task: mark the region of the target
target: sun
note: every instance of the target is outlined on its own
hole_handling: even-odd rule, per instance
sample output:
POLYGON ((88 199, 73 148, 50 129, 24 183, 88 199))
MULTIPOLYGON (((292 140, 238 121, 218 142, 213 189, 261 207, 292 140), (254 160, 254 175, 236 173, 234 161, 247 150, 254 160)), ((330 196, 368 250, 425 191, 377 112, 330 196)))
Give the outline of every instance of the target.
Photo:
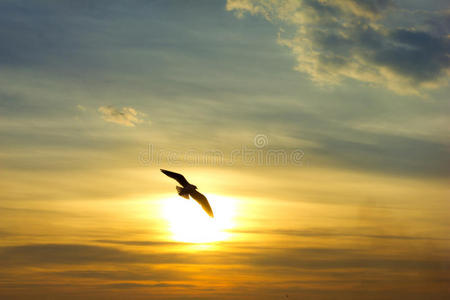
POLYGON ((162 199, 162 213, 168 224, 171 234, 171 238, 176 241, 190 243, 207 243, 226 240, 231 236, 227 231, 235 226, 233 221, 236 201, 232 198, 215 195, 206 195, 216 217, 211 218, 206 214, 198 203, 192 199, 188 200, 178 196, 162 199))

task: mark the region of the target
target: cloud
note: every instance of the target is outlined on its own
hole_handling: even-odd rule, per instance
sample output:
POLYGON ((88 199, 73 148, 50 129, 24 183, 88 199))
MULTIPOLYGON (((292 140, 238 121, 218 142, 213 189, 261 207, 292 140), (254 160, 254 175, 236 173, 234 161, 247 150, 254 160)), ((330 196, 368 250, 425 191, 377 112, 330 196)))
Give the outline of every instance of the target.
POLYGON ((446 241, 450 240, 450 239, 424 236, 396 235, 380 234, 376 234, 353 232, 349 232, 334 230, 333 231, 320 229, 304 229, 300 230, 284 229, 262 230, 231 230, 235 233, 252 234, 257 234, 282 235, 294 237, 304 237, 327 238, 334 238, 338 237, 342 239, 347 237, 377 239, 393 240, 406 241, 420 241, 424 240, 429 241, 446 241))
POLYGON ((105 121, 119 124, 130 127, 134 127, 138 123, 140 123, 144 121, 137 116, 145 116, 145 114, 137 111, 133 108, 129 107, 123 107, 121 110, 112 106, 102 106, 97 110, 101 113, 102 117, 105 121))
POLYGON ((383 86, 400 94, 419 94, 422 88, 434 88, 447 84, 447 76, 450 72, 450 39, 444 30, 436 30, 437 25, 447 24, 448 12, 438 12, 424 13, 396 7, 391 0, 367 0, 361 1, 351 0, 337 1, 333 0, 275 1, 241 0, 227 0, 227 10, 234 11, 240 18, 246 13, 263 16, 268 20, 276 24, 280 24, 279 43, 290 48, 295 55, 298 63, 296 70, 308 74, 312 80, 320 84, 336 84, 345 79, 351 79, 367 83, 383 86), (407 19, 416 18, 417 24, 409 25, 407 19))
POLYGON ((107 285, 108 287, 116 289, 121 289, 148 288, 169 288, 173 287, 184 288, 191 288, 195 287, 195 285, 185 284, 173 284, 163 283, 151 284, 147 284, 131 283, 125 282, 123 283, 118 283, 107 285))
POLYGON ((80 111, 84 111, 82 112, 86 111, 86 107, 85 107, 82 105, 79 104, 75 107, 80 111))
POLYGON ((99 264, 177 264, 181 263, 200 264, 215 263, 219 261, 223 254, 219 255, 201 256, 200 255, 187 257, 182 253, 175 252, 149 253, 142 253, 126 251, 112 247, 107 247, 83 244, 29 244, 24 245, 0 247, 0 255, 2 258, 0 261, 0 266, 14 266, 29 265, 33 266, 48 265, 68 265, 99 264))
MULTIPOLYGON (((181 252, 140 253, 121 250, 115 248, 78 244, 30 244, 26 245, 1 247, 0 252, 2 257, 1 266, 13 266, 78 265, 106 264, 147 265, 177 264, 208 265, 212 264, 227 265, 232 265, 236 264, 256 267, 273 266, 287 268, 329 269, 350 267, 355 268, 391 268, 414 269, 432 269, 438 266, 447 266, 450 262, 446 259, 438 256, 434 257, 427 257, 420 253, 411 253, 409 257, 396 256, 394 252, 390 253, 389 259, 382 255, 362 249, 303 247, 286 248, 272 247, 256 247, 244 244, 245 251, 222 251, 193 254, 187 257, 181 252)), ((96 273, 91 276, 96 277, 120 279, 129 277, 138 280, 134 274, 118 274, 96 273)), ((85 274, 82 270, 64 275, 80 277, 85 274)))
POLYGON ((8 265, 15 265, 68 264, 82 264, 106 262, 125 263, 131 263, 139 261, 140 255, 135 256, 129 253, 113 248, 87 245, 71 244, 33 244, 29 245, 14 246, 1 248, 0 252, 5 259, 1 263, 8 265))
POLYGON ((165 241, 131 241, 123 240, 125 241, 119 240, 96 240, 93 242, 112 244, 122 245, 141 246, 168 246, 185 245, 190 243, 175 242, 165 241))
MULTIPOLYGON (((446 291, 445 283, 449 275, 448 270, 450 263, 443 250, 431 252, 427 249, 411 247, 411 251, 403 251, 407 248, 395 249, 386 244, 386 240, 376 247, 369 247, 365 244, 356 247, 350 244, 346 248, 330 245, 306 247, 287 247, 283 243, 273 246, 246 241, 236 243, 242 247, 235 248, 236 242, 224 244, 221 251, 203 251, 190 253, 166 251, 131 252, 114 248, 79 244, 34 244, 0 247, 0 264, 2 268, 0 279, 7 279, 0 290, 23 288, 33 288, 34 293, 37 287, 57 288, 53 283, 71 281, 71 285, 84 292, 88 289, 97 288, 132 289, 134 293, 137 289, 170 287, 179 288, 182 293, 195 287, 213 288, 220 292, 224 292, 223 288, 215 284, 205 284, 204 278, 215 278, 219 281, 242 293, 242 289, 259 291, 261 295, 261 282, 252 279, 269 275, 272 280, 265 280, 266 287, 298 291, 315 287, 333 292, 355 290, 364 291, 368 289, 375 291, 393 290, 401 293, 406 286, 410 287, 419 284, 441 293, 446 291)), ((373 299, 359 296, 358 299, 373 299)))
POLYGON ((140 267, 141 268, 132 267, 132 271, 127 268, 127 270, 115 269, 114 270, 89 268, 82 270, 46 271, 48 272, 39 273, 39 275, 47 277, 52 276, 72 278, 76 278, 104 280, 136 281, 143 281, 156 280, 154 281, 183 279, 183 276, 177 272, 169 269, 151 268, 150 266, 140 267))

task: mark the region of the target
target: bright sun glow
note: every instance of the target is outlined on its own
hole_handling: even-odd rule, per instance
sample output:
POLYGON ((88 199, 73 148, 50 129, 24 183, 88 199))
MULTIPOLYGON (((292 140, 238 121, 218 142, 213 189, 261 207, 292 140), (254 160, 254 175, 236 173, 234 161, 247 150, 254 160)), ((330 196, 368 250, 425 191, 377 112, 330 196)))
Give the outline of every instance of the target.
POLYGON ((235 210, 236 199, 215 195, 206 195, 216 217, 210 218, 196 201, 192 199, 188 200, 178 196, 165 199, 162 200, 163 215, 168 222, 170 230, 172 234, 172 239, 176 241, 194 243, 205 243, 225 240, 229 238, 229 234, 225 231, 234 227, 233 219, 235 210))

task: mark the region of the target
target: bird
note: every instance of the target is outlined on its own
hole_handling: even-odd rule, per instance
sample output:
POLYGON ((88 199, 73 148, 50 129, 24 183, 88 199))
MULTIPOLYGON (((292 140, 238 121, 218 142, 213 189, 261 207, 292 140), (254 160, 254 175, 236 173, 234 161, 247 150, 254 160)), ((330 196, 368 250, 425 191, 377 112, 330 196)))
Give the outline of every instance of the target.
POLYGON ((197 186, 190 184, 183 175, 177 173, 162 169, 160 169, 162 173, 176 180, 182 187, 176 185, 176 189, 179 195, 184 198, 189 199, 189 195, 200 204, 205 212, 212 218, 214 218, 214 215, 210 205, 207 199, 204 195, 197 191, 197 186))

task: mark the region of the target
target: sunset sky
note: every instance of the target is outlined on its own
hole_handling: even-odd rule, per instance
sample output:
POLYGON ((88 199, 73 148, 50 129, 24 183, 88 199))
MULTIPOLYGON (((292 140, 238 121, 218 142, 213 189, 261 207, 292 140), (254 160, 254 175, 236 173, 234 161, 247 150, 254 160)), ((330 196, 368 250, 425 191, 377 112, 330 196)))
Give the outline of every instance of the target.
POLYGON ((82 0, 1 0, 0 9, 0 299, 369 299, 447 299, 450 295, 450 85, 450 6, 446 0, 185 0, 150 1, 82 0), (175 181, 160 172, 160 168, 182 173, 208 197, 216 218, 210 219, 196 202, 177 196, 175 181))

